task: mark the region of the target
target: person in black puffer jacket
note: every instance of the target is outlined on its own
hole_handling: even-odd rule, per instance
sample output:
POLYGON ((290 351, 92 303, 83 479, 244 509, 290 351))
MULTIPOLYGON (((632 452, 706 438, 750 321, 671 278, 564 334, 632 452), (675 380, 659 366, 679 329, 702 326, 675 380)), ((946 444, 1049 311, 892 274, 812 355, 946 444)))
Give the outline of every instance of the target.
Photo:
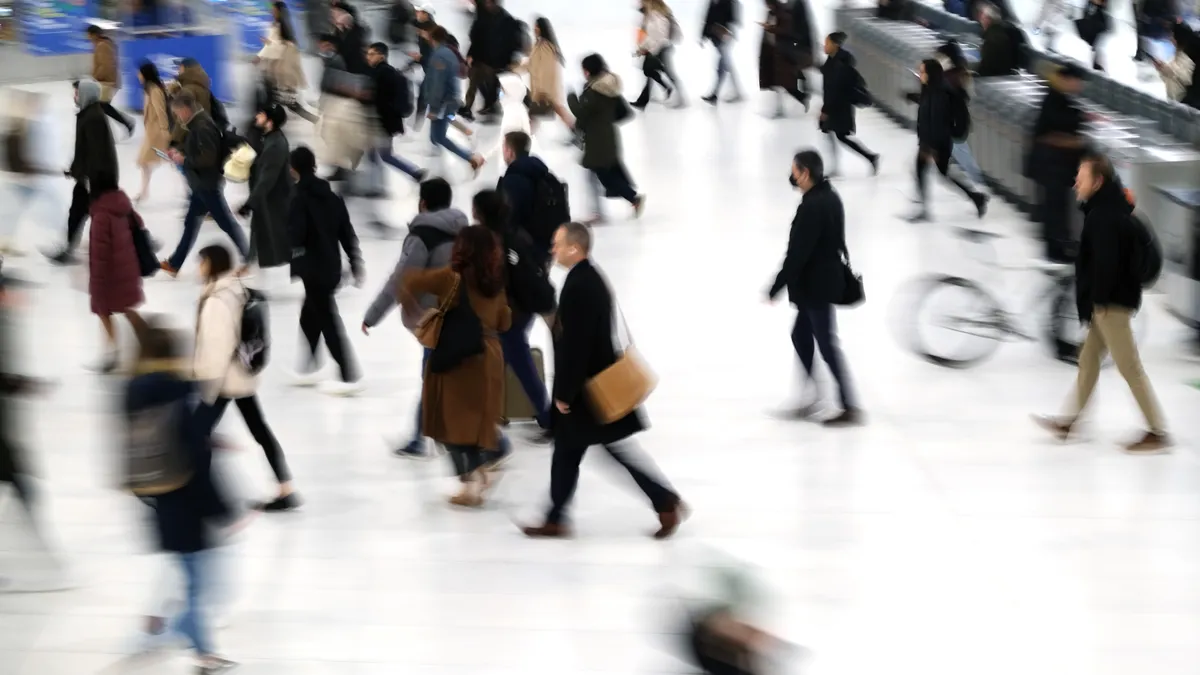
POLYGON ((544 431, 538 442, 550 442, 550 402, 545 383, 537 371, 529 342, 529 333, 535 316, 554 311, 554 289, 549 280, 546 268, 536 257, 530 238, 523 230, 509 228, 509 210, 503 193, 497 190, 482 190, 473 198, 473 217, 476 222, 490 230, 500 239, 506 254, 507 296, 512 314, 512 323, 509 330, 499 335, 506 364, 512 369, 537 414, 536 421, 544 431))
POLYGON ((959 177, 948 175, 953 145, 952 119, 955 101, 945 80, 943 68, 937 58, 923 61, 919 74, 922 84, 920 92, 907 94, 908 98, 919 106, 917 118, 918 153, 915 164, 918 211, 909 218, 909 222, 926 222, 931 220, 927 191, 927 172, 930 165, 936 166, 938 171, 968 196, 975 205, 978 214, 982 219, 987 207, 987 197, 959 177))
POLYGON ((1147 427, 1140 439, 1125 446, 1126 451, 1135 454, 1150 454, 1164 451, 1171 443, 1160 408, 1142 365, 1130 321, 1141 305, 1143 249, 1146 245, 1133 218, 1134 204, 1132 194, 1125 190, 1109 159, 1101 154, 1086 154, 1080 163, 1074 190, 1085 215, 1080 248, 1075 264, 1076 299, 1079 319, 1088 325, 1087 334, 1079 355, 1077 384, 1066 415, 1037 418, 1038 424, 1063 440, 1071 435, 1093 392, 1106 353, 1110 354, 1143 414, 1147 427))
POLYGON ((830 140, 831 176, 838 173, 838 141, 866 159, 871 165, 873 175, 878 173, 879 156, 862 145, 855 136, 856 130, 856 107, 861 96, 869 96, 865 90, 865 83, 856 67, 856 59, 843 45, 847 37, 845 33, 838 31, 826 37, 824 47, 827 58, 820 68, 822 74, 824 94, 819 120, 819 130, 829 135, 830 140))
POLYGON ((937 49, 937 57, 944 69, 944 76, 950 95, 951 126, 953 146, 951 154, 952 170, 959 171, 974 184, 976 190, 982 192, 985 181, 982 171, 975 159, 968 143, 968 137, 971 129, 970 96, 969 88, 971 79, 969 67, 960 45, 952 39, 937 49))

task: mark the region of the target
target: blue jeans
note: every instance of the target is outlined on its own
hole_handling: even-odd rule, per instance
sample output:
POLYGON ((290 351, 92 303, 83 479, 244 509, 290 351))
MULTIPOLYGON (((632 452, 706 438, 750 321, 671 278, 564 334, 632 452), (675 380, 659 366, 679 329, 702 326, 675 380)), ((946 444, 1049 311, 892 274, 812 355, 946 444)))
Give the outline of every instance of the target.
POLYGON ((448 138, 447 134, 452 117, 438 118, 430 121, 430 140, 436 146, 440 146, 445 148, 465 161, 470 161, 472 157, 471 153, 463 149, 448 138))
POLYGON ((538 375, 528 340, 528 335, 533 322, 533 315, 522 313, 514 313, 511 328, 499 336, 506 363, 513 371, 537 413, 536 422, 543 428, 549 428, 549 407, 548 394, 545 384, 538 375))
POLYGON ((188 638, 192 646, 200 656, 214 654, 205 621, 203 602, 211 580, 209 576, 209 559, 205 550, 201 552, 177 554, 183 571, 186 589, 184 610, 175 617, 172 626, 174 631, 188 638))
POLYGON ((839 389, 842 406, 845 411, 857 408, 848 374, 845 369, 844 358, 837 340, 834 309, 831 304, 825 303, 799 307, 792 334, 794 348, 808 376, 812 379, 815 352, 814 345, 818 349, 839 389))
POLYGON ((230 237, 244 260, 248 255, 248 247, 241 227, 234 218, 226 202, 221 190, 217 188, 204 190, 193 189, 189 198, 189 206, 184 222, 184 231, 174 252, 168 260, 170 267, 175 270, 179 270, 185 261, 198 236, 203 217, 211 213, 219 228, 230 237))
POLYGON ((733 37, 727 37, 723 39, 714 39, 713 43, 718 53, 716 80, 711 96, 717 96, 726 76, 728 75, 736 96, 740 96, 740 87, 738 83, 736 73, 733 68, 733 62, 731 56, 733 37))
POLYGON ((962 170, 978 187, 982 188, 985 183, 981 170, 977 163, 966 140, 959 142, 954 142, 950 159, 959 166, 962 170))
POLYGON ((404 159, 393 154, 392 149, 392 141, 389 139, 386 145, 377 148, 375 154, 379 160, 401 171, 417 181, 421 180, 423 173, 420 168, 404 159))

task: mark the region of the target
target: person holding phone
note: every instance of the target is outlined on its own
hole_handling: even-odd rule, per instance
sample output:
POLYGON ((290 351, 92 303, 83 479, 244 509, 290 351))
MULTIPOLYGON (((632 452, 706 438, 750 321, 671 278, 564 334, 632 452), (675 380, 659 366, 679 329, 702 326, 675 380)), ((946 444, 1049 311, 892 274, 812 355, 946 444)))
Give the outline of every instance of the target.
POLYGON ((1147 55, 1163 80, 1169 99, 1200 109, 1200 92, 1194 78, 1195 63, 1185 50, 1179 47, 1181 42, 1186 42, 1182 34, 1187 28, 1181 24, 1175 24, 1169 39, 1175 48, 1174 53, 1169 61, 1162 60, 1155 54, 1147 49, 1147 55))

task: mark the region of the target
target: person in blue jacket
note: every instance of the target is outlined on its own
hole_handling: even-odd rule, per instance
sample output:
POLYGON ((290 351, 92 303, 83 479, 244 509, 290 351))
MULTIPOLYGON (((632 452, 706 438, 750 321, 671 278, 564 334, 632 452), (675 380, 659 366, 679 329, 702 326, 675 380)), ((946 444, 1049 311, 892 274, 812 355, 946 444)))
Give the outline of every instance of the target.
POLYGON ((428 108, 427 116, 430 121, 430 140, 436 146, 441 146, 470 164, 475 172, 484 164, 484 158, 477 153, 473 154, 459 146, 447 137, 447 132, 461 103, 460 98, 460 60, 447 43, 449 35, 443 26, 435 26, 430 33, 430 40, 433 50, 429 58, 426 78, 423 84, 428 108))

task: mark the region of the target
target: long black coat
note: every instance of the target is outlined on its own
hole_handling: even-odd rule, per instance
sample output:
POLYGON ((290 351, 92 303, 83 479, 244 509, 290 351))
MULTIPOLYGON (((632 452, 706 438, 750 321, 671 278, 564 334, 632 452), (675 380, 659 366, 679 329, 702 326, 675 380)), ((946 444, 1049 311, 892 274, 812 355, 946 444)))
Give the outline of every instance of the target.
POLYGON ((589 445, 615 443, 644 430, 646 425, 640 409, 611 424, 600 424, 591 410, 585 389, 586 382, 615 363, 617 356, 613 338, 614 302, 608 285, 599 272, 587 259, 571 269, 563 283, 554 333, 555 369, 553 399, 570 405, 570 413, 562 414, 552 405, 552 426, 556 443, 589 445))
POLYGON ((70 176, 78 181, 87 181, 90 191, 94 194, 118 188, 119 182, 119 170, 114 141, 107 117, 101 103, 92 103, 77 113, 74 155, 69 171, 70 176))
POLYGON ((341 249, 345 251, 352 271, 357 275, 361 273, 363 264, 358 240, 343 199, 332 191, 328 182, 314 176, 306 176, 298 182, 291 202, 288 219, 291 246, 295 254, 291 261, 291 276, 300 278, 310 290, 333 292, 338 287, 343 275, 341 249))
POLYGON ((292 193, 292 182, 289 170, 290 149, 286 136, 276 129, 262 138, 262 151, 257 155, 250 172, 250 194, 248 203, 253 212, 251 220, 251 239, 258 254, 259 266, 266 268, 278 267, 290 263, 292 252, 288 231, 288 214, 292 193))
POLYGON ((773 300, 783 288, 787 289, 790 302, 797 307, 828 304, 841 300, 845 291, 845 281, 841 257, 845 249, 844 208, 840 198, 827 178, 805 193, 792 222, 786 255, 781 268, 768 293, 773 300))
POLYGON ((789 9, 780 3, 768 6, 768 14, 760 48, 759 61, 759 88, 764 91, 779 87, 791 90, 796 86, 798 70, 812 65, 811 48, 802 54, 792 38, 792 18, 789 9), (802 66, 801 61, 804 54, 808 54, 806 62, 802 66))
POLYGON ((856 130, 856 111, 854 103, 859 77, 854 56, 844 48, 840 48, 833 55, 829 56, 820 68, 823 80, 823 100, 821 115, 820 129, 825 132, 848 135, 854 134, 856 130))

